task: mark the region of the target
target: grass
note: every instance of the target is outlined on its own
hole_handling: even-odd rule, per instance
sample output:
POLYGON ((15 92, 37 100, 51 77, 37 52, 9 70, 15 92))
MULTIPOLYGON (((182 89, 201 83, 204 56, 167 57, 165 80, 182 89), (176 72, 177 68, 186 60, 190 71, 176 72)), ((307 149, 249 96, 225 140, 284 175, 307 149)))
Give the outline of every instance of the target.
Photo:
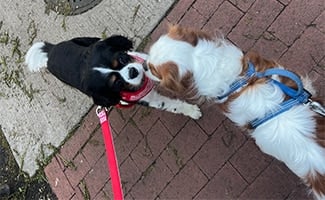
POLYGON ((49 0, 45 1, 47 2, 45 10, 46 15, 47 14, 49 14, 50 10, 53 10, 56 14, 60 14, 66 16, 71 14, 72 13, 72 9, 68 1, 64 0, 56 0, 56 2, 48 1, 49 0))
MULTIPOLYGON (((10 55, 0 55, 0 83, 4 83, 7 88, 19 88, 22 93, 28 98, 30 102, 33 100, 35 94, 40 92, 40 90, 34 88, 32 84, 26 84, 25 77, 23 68, 20 64, 24 61, 24 54, 21 49, 21 41, 19 37, 9 33, 9 31, 3 30, 4 24, 2 20, 0 23, 0 44, 7 48, 11 49, 10 55)), ((37 34, 37 28, 35 22, 32 20, 27 29, 29 36, 28 43, 32 43, 35 38, 37 34)), ((8 94, 2 91, 1 94, 2 97, 8 97, 8 95, 12 95, 12 92, 8 92, 8 94)))
POLYGON ((82 193, 84 200, 90 200, 90 193, 86 184, 84 180, 82 180, 80 184, 82 193))
POLYGON ((28 44, 31 45, 32 45, 34 40, 37 36, 37 28, 34 20, 32 20, 29 25, 27 29, 27 34, 29 35, 28 44))
POLYGON ((48 186, 45 174, 43 169, 38 170, 33 177, 28 176, 26 173, 22 172, 17 164, 13 155, 11 152, 10 147, 6 139, 0 125, 0 142, 1 156, 5 157, 5 163, 0 163, 0 185, 5 183, 9 185, 11 193, 7 196, 1 199, 17 200, 24 199, 56 199, 55 195, 51 191, 50 187, 48 186))

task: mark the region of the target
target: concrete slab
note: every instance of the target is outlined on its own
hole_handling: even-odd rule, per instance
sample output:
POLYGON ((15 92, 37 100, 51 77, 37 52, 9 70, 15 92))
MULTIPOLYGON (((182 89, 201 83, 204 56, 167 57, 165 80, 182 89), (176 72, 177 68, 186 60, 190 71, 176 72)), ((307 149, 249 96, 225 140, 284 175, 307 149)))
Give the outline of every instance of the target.
POLYGON ((54 43, 74 37, 83 36, 95 36, 100 37, 104 35, 122 34, 134 40, 136 47, 150 33, 175 0, 151 1, 142 0, 134 1, 120 0, 122 1, 104 0, 92 9, 80 15, 66 17, 52 12, 46 13, 46 5, 43 0, 35 0, 31 1, 0 1, 0 116, 0 129, 6 137, 21 169, 32 176, 38 168, 38 161, 42 162, 53 152, 54 148, 60 146, 66 137, 80 121, 92 105, 91 99, 60 82, 45 70, 40 73, 29 73, 23 63, 24 55, 33 42, 46 40, 54 43))

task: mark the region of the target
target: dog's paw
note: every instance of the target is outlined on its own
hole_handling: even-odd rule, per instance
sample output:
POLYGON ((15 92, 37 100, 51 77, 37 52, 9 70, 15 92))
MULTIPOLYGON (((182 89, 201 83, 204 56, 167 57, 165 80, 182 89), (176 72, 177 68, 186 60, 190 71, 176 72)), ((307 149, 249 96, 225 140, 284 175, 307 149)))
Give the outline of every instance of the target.
POLYGON ((196 105, 189 104, 185 104, 184 107, 183 111, 182 113, 187 116, 191 117, 193 119, 199 119, 202 115, 202 114, 199 107, 196 105))

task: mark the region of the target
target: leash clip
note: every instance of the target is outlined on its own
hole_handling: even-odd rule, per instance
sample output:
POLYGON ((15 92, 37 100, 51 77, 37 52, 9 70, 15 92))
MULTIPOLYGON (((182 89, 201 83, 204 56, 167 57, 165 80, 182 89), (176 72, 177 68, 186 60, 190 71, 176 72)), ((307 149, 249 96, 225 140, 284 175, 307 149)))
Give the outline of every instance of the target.
POLYGON ((97 106, 96 110, 96 114, 99 118, 100 117, 100 113, 104 110, 106 113, 108 110, 108 108, 100 106, 97 106))
POLYGON ((100 106, 97 106, 96 111, 96 115, 97 115, 99 119, 101 124, 102 124, 107 121, 108 121, 107 116, 107 114, 108 108, 100 106))
POLYGON ((307 103, 306 103, 311 109, 313 111, 319 114, 324 117, 325 117, 325 107, 318 102, 314 101, 313 101, 310 99, 309 98, 307 103))

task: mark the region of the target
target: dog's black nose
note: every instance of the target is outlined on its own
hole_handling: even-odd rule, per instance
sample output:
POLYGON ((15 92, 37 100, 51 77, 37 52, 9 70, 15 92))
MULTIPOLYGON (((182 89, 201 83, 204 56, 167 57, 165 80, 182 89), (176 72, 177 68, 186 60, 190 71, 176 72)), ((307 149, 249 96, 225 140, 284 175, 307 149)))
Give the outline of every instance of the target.
POLYGON ((138 70, 135 68, 133 67, 129 69, 129 78, 132 79, 136 78, 139 74, 138 70))

